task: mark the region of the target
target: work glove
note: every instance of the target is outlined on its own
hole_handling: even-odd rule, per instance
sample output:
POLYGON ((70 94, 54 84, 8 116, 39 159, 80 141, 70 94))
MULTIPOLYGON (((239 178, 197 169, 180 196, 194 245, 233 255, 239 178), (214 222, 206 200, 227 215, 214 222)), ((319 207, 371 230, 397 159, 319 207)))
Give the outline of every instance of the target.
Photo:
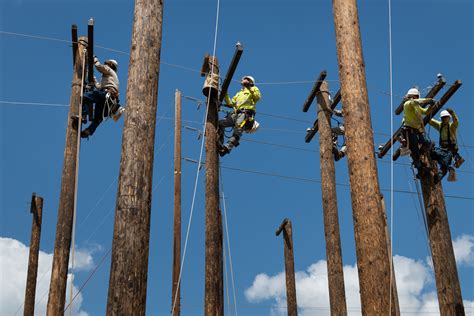
POLYGON ((452 108, 448 108, 447 110, 451 115, 455 112, 454 111, 452 108))
POLYGON ((94 64, 99 63, 100 63, 99 58, 98 60, 97 56, 94 56, 93 59, 94 64))

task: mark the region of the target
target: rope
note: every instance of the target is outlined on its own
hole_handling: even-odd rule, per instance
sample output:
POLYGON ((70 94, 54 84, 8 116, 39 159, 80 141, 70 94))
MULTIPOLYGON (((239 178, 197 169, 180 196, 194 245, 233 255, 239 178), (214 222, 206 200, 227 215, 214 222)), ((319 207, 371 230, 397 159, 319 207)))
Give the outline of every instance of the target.
POLYGON ((236 316, 238 315, 237 310, 236 292, 235 289, 234 275, 233 268, 231 251, 229 233, 227 217, 226 205, 224 189, 221 166, 219 163, 219 172, 221 188, 222 196, 222 201, 224 213, 225 230, 226 234, 227 245, 228 249, 229 261, 230 270, 231 274, 231 278, 233 294, 235 313, 236 316))
POLYGON ((229 289, 228 275, 227 262, 227 255, 225 247, 223 247, 223 256, 224 272, 225 280, 224 278, 225 287, 225 291, 227 299, 227 307, 228 315, 230 316, 231 314, 230 302, 229 289))
MULTIPOLYGON (((392 308, 392 297, 393 269, 393 233, 394 211, 394 194, 393 190, 394 180, 394 170, 393 159, 391 159, 390 170, 390 243, 389 241, 390 249, 389 258, 390 270, 389 293, 389 315, 391 314, 392 308)), ((393 123, 393 79, 392 56, 392 19, 391 4, 391 0, 388 0, 388 11, 389 33, 389 70, 390 92, 390 111, 391 115, 390 126, 392 136, 394 132, 393 123)), ((390 148, 390 154, 393 158, 393 145, 390 148)))
MULTIPOLYGON (((83 88, 85 73, 85 63, 86 51, 84 48, 83 52, 82 71, 80 100, 78 112, 77 133, 76 157, 75 176, 74 202, 73 213, 72 233, 71 256, 71 272, 70 293, 70 297, 69 304, 72 304, 73 294, 74 268, 75 250, 75 234, 76 226, 77 204, 78 178, 79 176, 79 161, 80 149, 81 137, 82 117, 83 95, 83 88)), ((72 316, 72 305, 68 315, 72 316)))
MULTIPOLYGON (((173 296, 173 303, 172 308, 171 315, 174 315, 174 311, 176 303, 178 291, 181 280, 183 267, 184 265, 191 224, 195 201, 198 183, 200 167, 201 165, 203 150, 204 146, 204 142, 206 138, 206 125, 209 109, 210 101, 211 89, 209 89, 207 98, 206 111, 205 115, 204 120, 201 145, 199 159, 196 171, 196 175, 192 200, 190 213, 183 252, 183 257, 181 262, 179 275, 178 280, 178 285, 175 292, 173 296)), ((217 0, 216 16, 213 49, 213 56, 216 56, 217 38, 219 21, 220 1, 221 0, 217 0)), ((214 63, 212 63, 210 72, 212 80, 214 73, 214 63)))

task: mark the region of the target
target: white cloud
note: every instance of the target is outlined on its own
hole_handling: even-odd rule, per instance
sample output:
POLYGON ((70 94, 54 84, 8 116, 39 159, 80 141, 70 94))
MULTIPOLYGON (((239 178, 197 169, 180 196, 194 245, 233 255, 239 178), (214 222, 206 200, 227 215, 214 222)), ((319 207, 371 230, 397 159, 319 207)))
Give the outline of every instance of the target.
MULTIPOLYGON (((417 315, 431 315, 439 313, 436 291, 432 271, 426 263, 397 255, 394 259, 395 272, 400 306, 402 314, 417 315)), ((321 260, 308 267, 306 271, 296 272, 296 285, 299 314, 304 316, 317 315, 330 315, 326 260, 321 260)), ((272 315, 286 315, 286 292, 284 271, 272 277, 262 273, 256 276, 253 283, 244 293, 249 302, 256 303, 268 300, 272 301, 272 306, 269 312, 272 315)), ((350 315, 361 315, 357 265, 352 266, 344 266, 345 289, 348 313, 350 315)), ((474 301, 464 301, 466 311, 472 311, 474 307, 474 301)))
POLYGON ((453 243, 454 250, 456 261, 458 265, 474 266, 474 236, 464 234, 454 240, 453 243))
MULTIPOLYGON (((29 247, 15 239, 0 237, 0 269, 1 273, 0 300, 0 315, 22 315, 25 291, 28 261, 29 255, 29 247)), ((46 311, 51 273, 53 255, 40 251, 39 256, 36 292, 36 299, 35 314, 40 315, 46 315, 46 311)), ((76 250, 76 268, 85 270, 93 265, 92 257, 88 252, 83 250, 79 251, 76 250)), ((73 314, 79 316, 88 316, 87 312, 81 310, 81 306, 83 298, 81 293, 74 299, 73 310, 73 314)), ((70 283, 68 280, 66 293, 69 293, 70 283)), ((73 285, 73 293, 77 292, 77 287, 73 285)), ((68 304, 69 296, 67 294, 66 305, 68 304)), ((69 281, 72 275, 68 275, 69 281)))

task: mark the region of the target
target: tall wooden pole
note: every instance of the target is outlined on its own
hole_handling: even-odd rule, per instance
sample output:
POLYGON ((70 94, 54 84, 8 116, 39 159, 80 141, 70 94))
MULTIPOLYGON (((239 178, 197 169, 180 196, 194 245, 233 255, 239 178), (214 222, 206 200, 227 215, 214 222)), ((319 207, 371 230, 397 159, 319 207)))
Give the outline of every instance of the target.
POLYGON ((223 235, 221 213, 219 206, 219 160, 217 148, 218 100, 218 85, 219 67, 217 58, 211 55, 208 59, 210 71, 206 79, 203 92, 208 98, 208 111, 205 130, 206 144, 205 142, 206 154, 206 200, 205 204, 206 210, 205 282, 205 304, 204 315, 209 316, 219 316, 224 314, 223 275, 223 235))
POLYGON ((284 255, 285 261, 286 292, 287 298, 287 308, 288 316, 297 316, 297 307, 296 286, 295 277, 294 260, 294 256, 292 234, 292 225, 290 219, 285 219, 275 233, 278 237, 283 230, 284 255))
POLYGON ((71 245, 73 219, 75 195, 76 173, 76 163, 78 159, 77 145, 79 140, 78 137, 78 130, 80 130, 80 121, 78 126, 73 126, 73 120, 69 119, 73 115, 79 115, 82 80, 83 68, 83 60, 87 44, 87 37, 80 37, 78 43, 78 48, 75 61, 70 102, 70 107, 67 119, 66 140, 63 166, 61 182, 61 186, 55 244, 47 309, 47 315, 59 315, 63 313, 65 305, 66 290, 69 258, 71 245))
MULTIPOLYGON (((426 215, 428 224, 429 236, 433 261, 438 297, 439 306, 441 315, 465 315, 465 313, 460 285, 454 253, 443 191, 441 182, 434 184, 429 174, 422 176, 421 182, 422 191, 426 215)), ((434 167, 437 162, 433 161, 434 167)), ((436 167, 433 171, 437 172, 436 167)))
POLYGON ((390 260, 387 248, 387 243, 383 221, 384 216, 380 198, 380 191, 374 154, 374 143, 367 91, 356 0, 333 0, 333 12, 334 16, 339 67, 339 74, 341 81, 341 93, 343 105, 352 203, 361 299, 362 315, 389 315, 390 279, 390 260))
POLYGON ((28 269, 25 295, 24 312, 25 316, 34 316, 35 299, 37 276, 39 253, 42 220, 43 198, 38 196, 34 192, 32 195, 31 212, 33 215, 31 240, 30 245, 28 269))
POLYGON ((174 154, 174 232, 173 255, 173 272, 172 279, 173 277, 172 292, 172 309, 173 313, 172 316, 180 316, 180 282, 179 278, 181 258, 181 156, 181 108, 181 92, 176 89, 175 96, 175 131, 174 154))
POLYGON ((334 158, 332 150, 333 146, 331 127, 331 103, 329 99, 329 88, 327 82, 323 81, 320 87, 320 91, 317 95, 318 126, 320 135, 319 141, 320 147, 320 163, 321 183, 325 234, 328 278, 329 292, 331 315, 347 315, 344 281, 342 256, 338 215, 334 158))
POLYGON ((397 287, 395 269, 394 271, 393 257, 391 241, 390 234, 387 221, 386 210, 384 197, 385 196, 381 195, 381 201, 384 215, 384 219, 385 231, 387 242, 387 247, 390 258, 391 270, 392 271, 391 276, 391 315, 396 316, 400 316, 400 310, 398 296, 398 292, 397 287))
POLYGON ((149 1, 137 0, 135 4, 126 100, 127 108, 125 118, 122 143, 120 169, 112 249, 111 267, 107 306, 107 315, 145 315, 146 303, 149 242, 153 167, 158 84, 162 34, 163 0, 153 0, 149 1))

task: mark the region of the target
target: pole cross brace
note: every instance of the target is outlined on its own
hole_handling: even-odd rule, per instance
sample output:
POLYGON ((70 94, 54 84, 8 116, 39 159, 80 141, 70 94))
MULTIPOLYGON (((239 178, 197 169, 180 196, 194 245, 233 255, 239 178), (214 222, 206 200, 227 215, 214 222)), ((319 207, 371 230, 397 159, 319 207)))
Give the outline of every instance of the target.
POLYGON ((224 99, 231 81, 236 69, 240 59, 243 52, 243 48, 240 42, 236 42, 236 48, 230 65, 226 74, 226 76, 222 85, 222 88, 219 95, 219 103, 222 103, 224 99))
MULTIPOLYGON (((446 82, 446 81, 442 75, 443 74, 438 74, 437 76, 437 80, 436 84, 432 87, 425 97, 426 98, 434 98, 439 91, 445 86, 446 82)), ((401 114, 403 111, 403 107, 404 103, 406 100, 404 97, 397 108, 396 107, 395 114, 397 115, 401 114)))
POLYGON ((280 235, 283 230, 283 228, 284 230, 286 225, 289 221, 289 219, 287 218, 285 218, 277 230, 276 229, 275 235, 278 236, 280 235))
MULTIPOLYGON (((318 131, 318 119, 316 119, 313 125, 313 127, 307 129, 307 133, 305 137, 305 142, 308 143, 309 143, 316 134, 318 131)), ((331 107, 331 111, 335 109, 336 105, 337 106, 341 99, 341 95, 340 90, 338 90, 335 95, 333 101, 332 99, 331 107)))

